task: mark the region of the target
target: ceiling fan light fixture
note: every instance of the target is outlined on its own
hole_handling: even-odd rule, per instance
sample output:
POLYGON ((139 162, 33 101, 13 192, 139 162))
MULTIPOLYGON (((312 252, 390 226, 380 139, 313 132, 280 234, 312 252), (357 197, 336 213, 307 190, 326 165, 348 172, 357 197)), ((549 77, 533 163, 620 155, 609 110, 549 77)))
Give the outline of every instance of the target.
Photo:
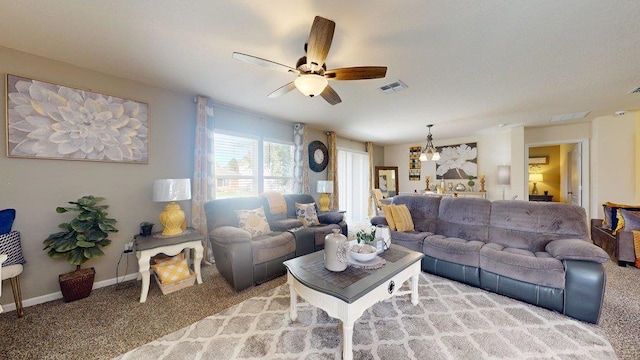
POLYGON ((315 74, 306 74, 298 77, 294 82, 297 89, 306 96, 310 96, 311 97, 315 96, 320 95, 328 84, 328 80, 323 76, 315 74))

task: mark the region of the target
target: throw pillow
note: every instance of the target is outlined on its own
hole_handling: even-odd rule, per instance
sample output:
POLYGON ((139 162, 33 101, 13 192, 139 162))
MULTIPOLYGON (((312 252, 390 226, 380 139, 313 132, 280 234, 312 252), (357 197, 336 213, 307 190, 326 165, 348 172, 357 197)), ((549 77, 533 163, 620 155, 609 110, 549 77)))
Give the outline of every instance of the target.
POLYGON ((640 210, 640 206, 634 205, 630 205, 608 202, 603 203, 604 214, 604 218, 603 222, 602 227, 609 230, 613 230, 613 236, 623 227, 618 224, 618 220, 623 217, 617 212, 621 208, 628 210, 636 211, 640 210))
POLYGON ((393 215, 391 211, 391 207, 395 205, 386 205, 382 204, 381 207, 382 208, 385 219, 389 228, 389 229, 394 231, 396 230, 396 226, 394 220, 393 215))
POLYGON ((166 265, 152 265, 152 267, 159 279, 161 283, 165 284, 174 282, 182 280, 190 276, 190 271, 186 259, 184 259, 178 262, 166 265))
POLYGON ((636 230, 636 231, 640 230, 640 211, 633 211, 624 209, 620 209, 621 214, 622 218, 623 227, 623 231, 632 231, 636 230))
POLYGON ((24 259, 21 247, 21 243, 20 232, 16 231, 12 231, 6 234, 0 234, 0 254, 7 254, 8 256, 7 260, 1 266, 6 266, 26 263, 26 260, 24 259))
POLYGON ((299 203, 295 203, 296 209, 296 215, 298 219, 302 221, 302 222, 305 227, 312 226, 320 224, 315 208, 315 203, 303 204, 299 203))
POLYGON ((238 218, 239 226, 250 233, 252 238, 271 233, 270 227, 267 221, 264 209, 261 207, 251 210, 237 210, 235 211, 238 218))
POLYGON ((3 209, 5 210, 0 210, 0 234, 6 234, 10 232, 16 215, 16 210, 14 209, 3 209))
POLYGON ((414 231, 414 224, 411 217, 409 210, 405 204, 399 205, 392 205, 391 210, 397 231, 401 232, 410 231, 414 231))

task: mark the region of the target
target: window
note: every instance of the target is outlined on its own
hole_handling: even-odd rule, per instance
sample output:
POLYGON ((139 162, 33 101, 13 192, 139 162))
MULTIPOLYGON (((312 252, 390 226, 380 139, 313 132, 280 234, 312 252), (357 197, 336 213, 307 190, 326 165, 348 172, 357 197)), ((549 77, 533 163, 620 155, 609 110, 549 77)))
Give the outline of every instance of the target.
POLYGON ((288 144, 265 141, 263 143, 263 191, 277 191, 283 193, 292 193, 294 178, 293 173, 294 165, 293 161, 294 157, 294 145, 288 144))
POLYGON ((273 190, 288 193, 292 192, 293 182, 293 144, 265 141, 255 137, 239 136, 221 132, 215 132, 213 148, 215 170, 214 171, 214 198, 226 198, 244 196, 254 196, 264 191, 273 190), (257 161, 262 157, 262 162, 257 161))
POLYGON ((346 210, 345 216, 347 223, 366 222, 368 217, 369 183, 369 157, 367 153, 363 153, 338 149, 338 172, 339 196, 340 210, 346 210))

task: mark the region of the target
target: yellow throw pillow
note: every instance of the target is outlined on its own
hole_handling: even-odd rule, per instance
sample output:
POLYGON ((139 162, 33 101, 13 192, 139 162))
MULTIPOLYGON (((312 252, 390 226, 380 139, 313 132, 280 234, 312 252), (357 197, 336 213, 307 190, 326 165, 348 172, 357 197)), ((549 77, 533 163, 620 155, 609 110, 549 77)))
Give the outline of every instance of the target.
POLYGON ((382 204, 381 207, 383 211, 384 215, 385 218, 388 225, 389 229, 395 231, 396 227, 391 209, 392 206, 395 206, 393 205, 388 205, 382 204))
POLYGON ((406 205, 403 204, 399 205, 392 205, 391 210, 397 231, 401 232, 410 231, 414 231, 414 224, 412 220, 411 215, 406 205))
POLYGON ((237 215, 239 224, 241 228, 250 232, 252 237, 253 238, 271 233, 271 229, 266 219, 266 216, 263 208, 261 207, 256 209, 250 210, 237 210, 235 211, 237 215))
POLYGON ((178 255, 171 257, 159 258, 155 258, 153 259, 155 264, 158 265, 169 265, 177 263, 185 259, 184 253, 179 253, 178 255))
POLYGON ((189 268, 186 259, 180 261, 172 264, 167 265, 161 264, 163 265, 152 265, 153 269, 160 280, 160 282, 164 284, 171 283, 182 280, 188 277, 190 274, 189 268))
POLYGON ((312 226, 320 224, 315 208, 315 203, 303 204, 299 203, 295 203, 296 209, 296 213, 297 219, 301 220, 305 227, 312 226))

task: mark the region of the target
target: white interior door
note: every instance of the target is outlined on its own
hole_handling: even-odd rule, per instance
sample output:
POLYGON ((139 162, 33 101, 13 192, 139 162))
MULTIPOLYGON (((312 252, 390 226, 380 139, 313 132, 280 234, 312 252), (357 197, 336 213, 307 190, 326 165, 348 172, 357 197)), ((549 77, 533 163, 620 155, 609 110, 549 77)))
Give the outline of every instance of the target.
POLYGON ((573 148, 569 151, 568 156, 567 177, 568 181, 567 188, 567 202, 575 205, 582 206, 582 180, 581 176, 582 170, 582 165, 581 161, 582 157, 581 150, 581 143, 573 144, 573 148))

